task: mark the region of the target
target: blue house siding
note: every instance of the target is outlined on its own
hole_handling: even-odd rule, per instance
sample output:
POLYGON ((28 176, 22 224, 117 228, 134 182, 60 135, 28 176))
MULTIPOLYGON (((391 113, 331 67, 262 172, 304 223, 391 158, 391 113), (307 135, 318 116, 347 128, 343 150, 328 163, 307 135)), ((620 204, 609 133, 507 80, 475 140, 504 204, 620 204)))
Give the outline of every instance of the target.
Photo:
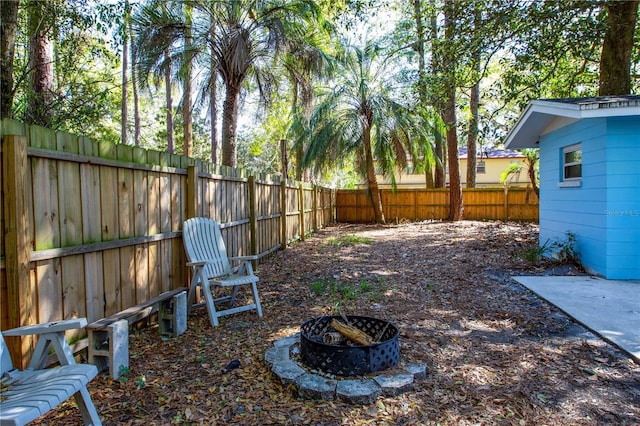
MULTIPOLYGON (((510 149, 540 148, 540 244, 566 241, 568 231, 576 236, 576 251, 587 271, 612 279, 640 279, 640 95, 614 95, 582 98, 542 99, 530 102, 505 139, 505 146, 510 149), (580 143, 582 149, 581 178, 563 182, 563 148, 580 143)), ((569 171, 574 173, 578 170, 573 166, 569 171)))
POLYGON ((607 218, 604 213, 607 207, 607 191, 606 187, 607 157, 606 143, 607 127, 606 119, 582 120, 540 137, 541 178, 540 187, 540 243, 543 244, 547 241, 566 241, 568 231, 576 236, 576 250, 579 254, 581 262, 588 270, 601 274, 606 270, 607 260, 605 254, 607 235, 607 218), (562 152, 563 148, 580 142, 582 150, 582 178, 579 187, 561 187, 562 177, 562 152))
POLYGON ((588 271, 612 279, 640 279, 640 176, 640 117, 611 117, 582 120, 540 137, 541 178, 540 187, 540 244, 550 241, 566 241, 568 231, 576 236, 576 249, 582 263, 588 271), (581 142, 582 150, 582 178, 579 187, 563 187, 559 185, 562 180, 562 148, 581 142))
POLYGON ((640 278, 640 126, 640 117, 614 117, 608 118, 607 147, 608 152, 607 171, 607 207, 605 214, 607 221, 607 240, 605 277, 613 279, 635 279, 640 278))

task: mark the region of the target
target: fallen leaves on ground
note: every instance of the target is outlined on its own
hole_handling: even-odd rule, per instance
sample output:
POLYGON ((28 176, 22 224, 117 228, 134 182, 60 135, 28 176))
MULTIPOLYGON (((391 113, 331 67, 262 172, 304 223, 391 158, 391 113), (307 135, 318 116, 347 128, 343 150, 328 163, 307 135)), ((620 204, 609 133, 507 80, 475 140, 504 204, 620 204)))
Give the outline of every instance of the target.
MULTIPOLYGON (((339 224, 328 227, 264 261, 257 270, 265 317, 259 319, 252 311, 223 318, 220 328, 210 327, 204 308, 189 316, 188 331, 177 338, 163 341, 153 325, 130 331, 130 372, 119 381, 102 374, 88 386, 105 425, 236 424, 346 425, 485 424, 527 425, 550 424, 638 424, 640 417, 640 366, 510 279, 512 275, 581 273, 575 267, 544 262, 534 263, 524 260, 524 253, 537 246, 538 228, 536 224, 468 221, 404 223, 384 226, 339 224), (299 400, 293 387, 283 385, 273 377, 263 356, 276 339, 291 335, 309 318, 338 313, 379 317, 393 322, 400 328, 401 362, 425 363, 429 376, 416 384, 415 390, 396 397, 379 397, 373 405, 356 406, 334 401, 299 400), (222 369, 237 358, 241 367, 222 373, 222 369)), ((71 401, 38 420, 39 424, 80 424, 80 414, 71 401)))

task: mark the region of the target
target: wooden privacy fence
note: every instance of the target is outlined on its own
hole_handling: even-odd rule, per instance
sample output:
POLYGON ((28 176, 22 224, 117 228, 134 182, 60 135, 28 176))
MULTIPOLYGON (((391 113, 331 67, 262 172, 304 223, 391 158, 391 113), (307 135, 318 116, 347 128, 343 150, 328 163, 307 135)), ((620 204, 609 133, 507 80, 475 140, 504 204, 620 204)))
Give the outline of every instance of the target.
MULTIPOLYGON (((521 188, 484 188, 480 189, 463 189, 464 218, 468 220, 519 220, 534 221, 538 220, 538 198, 531 189, 521 188)), ((449 212, 449 189, 399 189, 395 192, 389 189, 381 190, 384 215, 387 221, 402 219, 411 220, 446 220, 449 212)), ((338 190, 336 194, 336 219, 340 222, 369 222, 374 221, 374 215, 367 190, 338 190)))
MULTIPOLYGON (((222 167, 190 158, 123 145, 97 143, 89 139, 3 119, 0 129, 2 141, 1 165, 2 195, 0 261, 0 325, 2 330, 23 325, 80 317, 95 321, 152 298, 165 291, 188 285, 188 273, 181 235, 182 222, 193 215, 210 217, 220 222, 230 256, 266 255, 334 220, 335 191, 297 182, 281 180, 279 176, 244 176, 241 170, 222 167)), ((29 338, 10 338, 8 343, 15 360, 26 361, 35 343, 29 338)))

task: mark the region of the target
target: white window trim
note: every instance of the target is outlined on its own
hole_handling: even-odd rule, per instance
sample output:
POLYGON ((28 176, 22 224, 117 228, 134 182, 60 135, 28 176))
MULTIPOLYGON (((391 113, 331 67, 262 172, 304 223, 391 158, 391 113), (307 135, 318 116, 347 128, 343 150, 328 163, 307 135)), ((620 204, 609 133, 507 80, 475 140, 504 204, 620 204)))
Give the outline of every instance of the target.
POLYGON ((572 178, 572 179, 564 181, 559 182, 557 186, 557 187, 562 188, 570 188, 581 187, 582 182, 580 178, 572 178))
POLYGON ((565 163, 566 153, 579 150, 582 151, 581 143, 577 143, 565 147, 564 146, 562 150, 561 179, 557 187, 581 187, 582 175, 579 177, 569 178, 565 177, 565 170, 568 166, 581 165, 582 167, 582 161, 578 162, 569 163, 565 163))

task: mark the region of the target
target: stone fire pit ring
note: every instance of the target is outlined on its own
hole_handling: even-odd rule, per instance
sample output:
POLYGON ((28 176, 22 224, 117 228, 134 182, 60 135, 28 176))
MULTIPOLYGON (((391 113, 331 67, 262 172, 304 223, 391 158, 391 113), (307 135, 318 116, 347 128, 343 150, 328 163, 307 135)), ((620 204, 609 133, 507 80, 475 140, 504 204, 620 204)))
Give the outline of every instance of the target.
POLYGON ((351 404, 371 404, 381 395, 393 397, 414 389, 414 382, 426 379, 427 369, 425 364, 402 363, 391 372, 380 372, 357 378, 342 378, 338 376, 331 378, 314 373, 298 361, 299 355, 300 333, 282 338, 275 341, 272 348, 268 349, 265 354, 265 360, 273 373, 283 385, 294 385, 300 398, 311 400, 336 400, 351 404))

